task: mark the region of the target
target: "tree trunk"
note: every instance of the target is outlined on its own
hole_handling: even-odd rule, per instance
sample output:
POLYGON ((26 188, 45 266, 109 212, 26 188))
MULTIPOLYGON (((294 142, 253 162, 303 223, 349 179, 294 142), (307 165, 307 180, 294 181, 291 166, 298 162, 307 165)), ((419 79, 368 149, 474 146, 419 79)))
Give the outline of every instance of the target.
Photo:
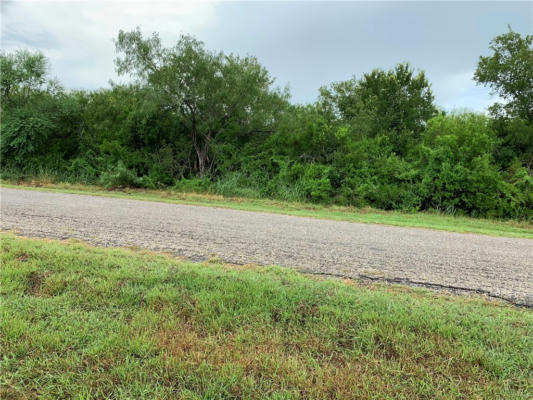
POLYGON ((206 164, 207 164, 205 159, 203 158, 201 154, 198 154, 199 176, 200 175, 201 178, 205 177, 207 171, 206 164))
POLYGON ((205 177, 208 171, 209 167, 208 153, 209 147, 208 142, 202 143, 198 143, 195 140, 194 147, 197 155, 198 167, 198 171, 201 178, 205 177))
POLYGON ((202 138, 198 133, 196 117, 195 108, 189 103, 185 101, 185 105, 189 111, 191 115, 191 137, 194 148, 196 152, 198 165, 197 166, 197 170, 201 178, 205 177, 209 167, 208 159, 209 141, 210 137, 208 136, 202 138))

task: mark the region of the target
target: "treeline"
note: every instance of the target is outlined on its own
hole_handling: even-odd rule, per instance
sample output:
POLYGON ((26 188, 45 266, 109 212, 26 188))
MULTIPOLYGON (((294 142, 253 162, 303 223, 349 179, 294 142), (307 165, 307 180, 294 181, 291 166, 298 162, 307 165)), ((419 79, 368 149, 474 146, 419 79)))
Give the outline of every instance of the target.
POLYGON ((67 91, 48 77, 48 62, 42 54, 25 51, 1 54, 1 163, 3 179, 26 179, 45 176, 58 181, 97 184, 109 187, 173 188, 190 191, 211 191, 219 194, 376 207, 391 210, 431 210, 475 216, 533 219, 533 36, 523 36, 511 31, 495 38, 490 45, 492 55, 480 58, 474 80, 491 87, 506 103, 492 106, 490 116, 465 112, 447 114, 436 107, 430 85, 423 72, 401 63, 391 71, 375 70, 360 77, 321 88, 315 104, 291 105, 288 91, 274 87, 272 78, 254 57, 242 57, 207 50, 202 43, 189 36, 181 36, 174 47, 165 48, 156 34, 145 39, 138 30, 118 33, 116 71, 136 77, 135 83, 93 91, 67 91))

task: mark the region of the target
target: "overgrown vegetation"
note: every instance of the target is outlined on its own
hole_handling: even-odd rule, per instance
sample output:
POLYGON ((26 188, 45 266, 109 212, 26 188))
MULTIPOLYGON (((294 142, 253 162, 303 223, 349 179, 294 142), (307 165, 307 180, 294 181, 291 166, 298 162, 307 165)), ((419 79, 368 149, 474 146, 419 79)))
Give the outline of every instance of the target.
POLYGON ((410 211, 435 210, 451 214, 529 220, 533 219, 533 75, 533 35, 523 37, 512 31, 495 38, 491 44, 492 55, 480 58, 475 77, 478 83, 489 85, 507 102, 492 107, 490 116, 470 113, 444 113, 435 106, 430 84, 423 73, 404 63, 389 71, 375 70, 360 77, 323 87, 315 104, 291 105, 288 91, 277 89, 267 71, 252 57, 243 58, 207 50, 202 43, 189 36, 181 36, 174 47, 164 48, 157 35, 146 38, 136 31, 120 32, 116 41, 118 73, 134 75, 137 83, 89 92, 68 91, 47 79, 47 62, 42 54, 24 51, 1 55, 2 135, 2 178, 16 180, 46 175, 59 182, 97 184, 106 187, 174 188, 185 191, 209 192, 228 196, 263 197, 281 200, 410 211))
POLYGON ((384 286, 364 286, 351 282, 313 279, 278 267, 229 266, 216 263, 192 264, 164 255, 126 250, 97 249, 83 244, 24 239, 2 234, 1 297, 2 398, 60 398, 289 399, 369 398, 422 399, 447 398, 530 399, 533 376, 533 315, 531 311, 477 298, 437 295, 426 290, 384 286))

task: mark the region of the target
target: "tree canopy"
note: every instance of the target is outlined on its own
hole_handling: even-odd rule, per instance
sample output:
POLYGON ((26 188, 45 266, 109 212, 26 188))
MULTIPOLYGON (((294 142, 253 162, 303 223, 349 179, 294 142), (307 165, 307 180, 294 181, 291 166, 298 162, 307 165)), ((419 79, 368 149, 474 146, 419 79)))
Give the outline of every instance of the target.
POLYGON ((41 90, 47 81, 48 61, 42 52, 31 52, 27 50, 20 50, 13 53, 0 52, 0 68, 1 72, 0 76, 1 98, 2 105, 9 105, 14 101, 22 101, 27 102, 32 94, 41 90))
POLYGON ((164 100, 165 106, 179 117, 189 133, 197 156, 197 170, 202 177, 212 169, 215 158, 210 151, 212 145, 223 132, 238 136, 273 130, 276 117, 284 103, 284 97, 282 93, 272 88, 273 80, 255 57, 241 57, 205 50, 203 43, 190 36, 182 35, 174 47, 163 48, 157 33, 145 39, 139 29, 129 32, 120 31, 116 43, 116 49, 120 56, 116 60, 118 74, 130 73, 152 86, 164 100))
POLYGON ((528 120, 533 123, 533 35, 527 35, 523 36, 511 30, 506 33, 495 37, 490 44, 490 48, 493 53, 488 56, 481 56, 474 77, 479 84, 487 85, 504 100, 506 104, 496 104, 493 109, 494 113, 502 112, 528 120))
POLYGON ((416 73, 407 63, 399 64, 392 70, 387 71, 376 69, 366 74, 358 81, 355 77, 348 81, 332 83, 329 87, 321 87, 319 101, 326 112, 344 122, 356 127, 358 132, 373 137, 381 134, 389 136, 396 152, 405 156, 410 142, 417 140, 427 121, 437 113, 431 88, 423 71, 416 73))
POLYGON ((202 191, 231 196, 265 197, 293 201, 305 201, 394 210, 436 210, 450 214, 533 220, 533 150, 531 36, 521 36, 512 31, 496 37, 491 44, 492 55, 481 57, 475 80, 491 86, 505 102, 491 108, 491 114, 438 111, 429 82, 424 73, 403 62, 390 70, 377 69, 345 81, 321 87, 317 101, 309 104, 290 104, 288 90, 278 89, 268 71, 252 56, 245 57, 208 50, 203 43, 189 35, 178 36, 174 46, 164 47, 158 35, 143 36, 139 29, 119 32, 115 42, 117 72, 135 77, 134 82, 91 91, 66 91, 49 77, 48 59, 38 52, 0 53, 1 79, 1 178, 30 179, 43 176, 52 180, 97 184, 110 188, 136 187, 202 191))

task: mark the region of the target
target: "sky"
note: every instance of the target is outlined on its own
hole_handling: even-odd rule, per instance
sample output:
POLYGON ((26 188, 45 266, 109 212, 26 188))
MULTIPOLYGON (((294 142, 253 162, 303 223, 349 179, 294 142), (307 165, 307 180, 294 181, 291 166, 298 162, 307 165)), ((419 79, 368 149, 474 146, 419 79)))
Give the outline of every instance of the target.
POLYGON ((275 1, 265 2, 249 1, 245 2, 115 1, 1 1, 1 48, 7 52, 23 48, 41 50, 50 60, 51 72, 66 88, 91 90, 109 86, 109 81, 124 82, 126 78, 117 77, 114 64, 115 53, 113 40, 120 29, 129 30, 139 26, 144 34, 159 33, 165 46, 172 46, 181 33, 191 34, 204 42, 207 48, 242 55, 253 55, 268 69, 280 87, 288 86, 294 103, 308 103, 316 100, 319 87, 334 82, 361 76, 375 68, 390 69, 400 62, 408 62, 416 69, 424 70, 432 86, 437 105, 445 110, 464 109, 483 111, 497 100, 486 87, 476 85, 472 78, 480 55, 490 55, 489 43, 495 36, 508 31, 508 25, 521 34, 533 34, 533 2, 492 1, 488 2, 385 1, 363 2, 275 1))

